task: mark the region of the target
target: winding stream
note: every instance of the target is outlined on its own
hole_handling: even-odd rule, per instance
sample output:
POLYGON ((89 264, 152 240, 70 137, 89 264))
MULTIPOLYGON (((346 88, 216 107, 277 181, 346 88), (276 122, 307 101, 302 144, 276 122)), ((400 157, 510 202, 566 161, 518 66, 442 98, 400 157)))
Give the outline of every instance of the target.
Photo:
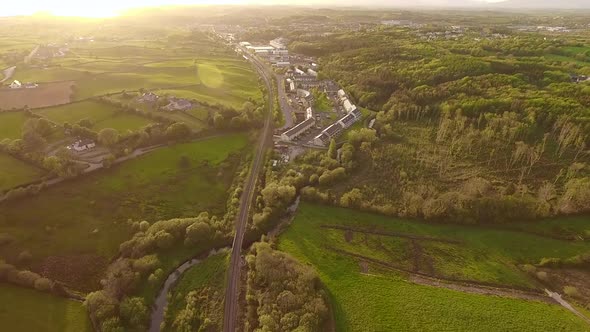
MULTIPOLYGON (((164 320, 164 314, 168 304, 168 292, 174 287, 176 283, 188 269, 200 263, 202 259, 193 258, 185 262, 172 272, 167 278, 152 307, 149 332, 160 332, 160 328, 161 324, 164 320)), ((270 236, 278 236, 282 228, 292 220, 300 202, 300 197, 298 196, 293 204, 287 208, 287 217, 267 234, 270 236)), ((207 258, 222 252, 232 250, 228 247, 227 247, 218 250, 212 249, 207 256, 207 258)))
MULTIPOLYGON (((159 332, 161 324, 164 320, 164 314, 165 310, 168 305, 168 294, 182 275, 185 272, 190 268, 198 264, 203 260, 194 258, 187 261, 181 265, 169 275, 165 282, 163 287, 160 291, 152 307, 151 320, 149 332, 159 332)), ((224 248, 217 250, 213 249, 207 257, 210 257, 219 253, 225 250, 229 250, 229 248, 224 248)))

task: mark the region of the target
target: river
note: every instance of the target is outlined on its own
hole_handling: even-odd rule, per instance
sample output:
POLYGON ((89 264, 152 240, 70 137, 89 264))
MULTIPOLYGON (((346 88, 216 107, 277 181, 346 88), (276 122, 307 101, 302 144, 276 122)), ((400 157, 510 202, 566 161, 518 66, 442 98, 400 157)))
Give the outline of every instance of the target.
MULTIPOLYGON (((161 324, 164 320, 164 314, 165 310, 168 305, 168 293, 173 288, 184 272, 185 272, 190 268, 200 263, 202 260, 194 258, 187 261, 181 265, 169 275, 165 282, 163 287, 160 291, 152 307, 151 320, 149 332, 159 332, 161 324)), ((229 248, 223 248, 219 250, 212 249, 207 257, 218 254, 224 250, 229 250, 229 248)))

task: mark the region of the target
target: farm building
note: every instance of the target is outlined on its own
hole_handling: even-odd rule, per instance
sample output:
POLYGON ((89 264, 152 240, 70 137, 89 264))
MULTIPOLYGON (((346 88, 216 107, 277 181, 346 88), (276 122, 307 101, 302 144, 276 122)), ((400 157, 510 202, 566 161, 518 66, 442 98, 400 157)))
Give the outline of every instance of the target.
POLYGON ((288 130, 281 135, 281 139, 287 141, 291 141, 295 139, 315 125, 315 118, 311 117, 298 124, 292 128, 288 130))
POLYGON ((191 102, 185 99, 175 98, 170 98, 169 100, 169 104, 162 108, 165 110, 170 111, 183 111, 191 109, 193 106, 191 102))
POLYGON ((92 149, 96 146, 95 142, 91 140, 80 140, 67 147, 67 149, 77 151, 75 152, 80 152, 92 149))
POLYGON ((20 81, 16 80, 14 81, 8 86, 12 89, 17 89, 22 88, 22 85, 20 81))
POLYGON ((147 103, 155 103, 159 98, 159 96, 154 93, 150 92, 146 93, 145 93, 137 99, 138 102, 147 103))

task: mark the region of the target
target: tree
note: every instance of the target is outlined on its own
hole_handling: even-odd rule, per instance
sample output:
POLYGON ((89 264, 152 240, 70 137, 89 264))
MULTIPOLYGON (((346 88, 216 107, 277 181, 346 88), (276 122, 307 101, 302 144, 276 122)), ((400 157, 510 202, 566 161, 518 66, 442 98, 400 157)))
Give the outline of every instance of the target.
POLYGON ((111 147, 118 143, 119 139, 119 133, 117 130, 110 128, 103 128, 98 134, 98 139, 99 143, 108 147, 111 147))
POLYGON ((189 138, 192 132, 192 131, 188 125, 182 122, 178 123, 174 123, 167 128, 166 131, 166 138, 173 141, 176 140, 180 140, 189 138))
POLYGON ((361 206, 362 202, 362 192, 357 188, 353 188, 353 189, 346 193, 342 196, 340 201, 342 206, 346 207, 357 208, 361 206))
POLYGON ((332 138, 330 141, 328 152, 328 156, 333 159, 336 159, 337 157, 337 148, 335 139, 332 138))
POLYGON ((125 323, 134 328, 138 330, 144 331, 147 324, 148 316, 148 310, 143 299, 139 297, 129 297, 124 299, 121 303, 119 308, 121 317, 125 323))

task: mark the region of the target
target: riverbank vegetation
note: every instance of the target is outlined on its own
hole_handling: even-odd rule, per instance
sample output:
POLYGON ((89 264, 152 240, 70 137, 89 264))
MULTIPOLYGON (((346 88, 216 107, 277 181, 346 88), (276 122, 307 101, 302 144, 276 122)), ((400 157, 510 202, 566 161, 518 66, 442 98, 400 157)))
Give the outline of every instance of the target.
POLYGON ((182 275, 169 294, 170 301, 166 309, 165 321, 162 331, 219 331, 223 329, 224 300, 227 268, 229 264, 229 252, 223 252, 209 257, 188 270, 182 275))
POLYGON ((269 243, 262 242, 254 244, 246 258, 248 269, 247 281, 245 331, 326 331, 325 327, 329 319, 329 307, 326 294, 315 272, 307 266, 303 265, 285 253, 272 249, 269 243))

